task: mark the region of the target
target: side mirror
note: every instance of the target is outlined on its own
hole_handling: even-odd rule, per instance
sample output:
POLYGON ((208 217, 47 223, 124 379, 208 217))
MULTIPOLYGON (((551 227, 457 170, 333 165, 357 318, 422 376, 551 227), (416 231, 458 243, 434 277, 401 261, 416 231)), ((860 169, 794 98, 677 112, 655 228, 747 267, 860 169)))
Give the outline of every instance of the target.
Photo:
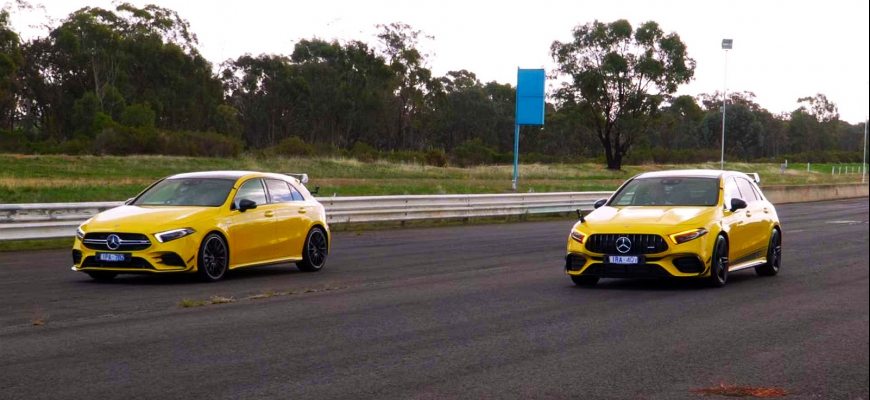
POLYGON ((732 199, 731 200, 731 204, 730 211, 734 212, 747 207, 747 203, 743 200, 738 198, 734 198, 732 199))
POLYGON ((606 198, 602 199, 600 199, 595 202, 594 205, 594 209, 597 209, 603 206, 607 203, 608 199, 606 198))
POLYGON ((136 198, 131 198, 127 199, 124 203, 124 205, 129 205, 133 203, 135 199, 136 198))
POLYGON ((257 208, 257 203, 249 199, 241 199, 239 202, 238 209, 240 212, 244 212, 248 210, 257 208))
POLYGON ((310 194, 315 195, 319 193, 320 187, 321 186, 317 186, 316 185, 315 190, 309 192, 310 194))

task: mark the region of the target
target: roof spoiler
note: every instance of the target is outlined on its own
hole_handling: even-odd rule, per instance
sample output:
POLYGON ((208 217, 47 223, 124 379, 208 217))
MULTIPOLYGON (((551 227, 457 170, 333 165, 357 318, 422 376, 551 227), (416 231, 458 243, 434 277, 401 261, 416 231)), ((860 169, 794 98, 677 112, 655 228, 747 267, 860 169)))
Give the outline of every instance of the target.
POLYGON ((760 184, 761 180, 760 181, 760 177, 758 173, 752 173, 750 174, 749 174, 754 180, 756 184, 760 184))
POLYGON ((302 183, 305 184, 309 182, 309 178, 307 174, 303 173, 282 173, 282 174, 293 177, 297 179, 302 183))

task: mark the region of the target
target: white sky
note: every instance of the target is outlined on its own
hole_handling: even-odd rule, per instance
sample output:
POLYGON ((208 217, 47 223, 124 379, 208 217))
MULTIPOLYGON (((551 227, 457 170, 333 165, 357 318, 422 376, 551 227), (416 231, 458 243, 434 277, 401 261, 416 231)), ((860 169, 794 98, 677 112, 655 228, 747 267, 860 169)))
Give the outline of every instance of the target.
MULTIPOLYGON (((676 31, 688 46, 689 55, 697 61, 695 81, 680 88, 680 94, 696 95, 723 89, 724 51, 719 47, 723 38, 734 38, 734 50, 728 54, 728 91, 754 91, 760 104, 774 113, 795 110, 797 98, 822 93, 838 104, 842 119, 853 123, 862 122, 868 113, 870 69, 870 2, 862 0, 786 1, 761 0, 699 1, 599 1, 558 0, 516 1, 317 0, 265 1, 193 0, 129 0, 138 7, 151 2, 175 10, 189 20, 200 41, 200 51, 215 64, 245 53, 291 54, 295 41, 316 36, 325 39, 355 39, 374 43, 375 24, 401 21, 436 37, 422 47, 435 55, 429 62, 436 76, 451 70, 466 69, 477 74, 479 80, 516 84, 516 68, 553 67, 547 51, 554 40, 569 41, 572 27, 597 19, 604 22, 627 18, 634 26, 649 20, 657 21, 665 31, 676 31)), ((31 0, 44 5, 51 18, 62 18, 85 5, 113 8, 111 0, 31 0)), ((27 37, 41 33, 25 26, 42 21, 41 11, 25 14, 13 13, 13 25, 27 37)))

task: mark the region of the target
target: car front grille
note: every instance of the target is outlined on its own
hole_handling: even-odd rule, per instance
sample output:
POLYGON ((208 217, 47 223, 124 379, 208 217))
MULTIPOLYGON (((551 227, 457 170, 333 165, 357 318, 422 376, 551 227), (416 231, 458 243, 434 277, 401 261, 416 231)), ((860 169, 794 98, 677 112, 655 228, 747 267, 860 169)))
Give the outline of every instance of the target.
POLYGON ((151 246, 151 242, 146 235, 134 233, 123 233, 102 232, 98 233, 90 233, 86 234, 82 242, 85 247, 95 250, 112 251, 134 251, 146 249, 151 246), (115 235, 120 238, 118 248, 113 249, 109 248, 108 239, 111 235, 115 235))
POLYGON ((646 234, 593 234, 587 240, 585 246, 587 250, 594 253, 607 254, 618 254, 637 255, 662 253, 668 249, 668 245, 662 237, 658 235, 646 234), (620 251, 617 247, 617 241, 624 236, 630 243, 630 248, 626 251, 620 251))

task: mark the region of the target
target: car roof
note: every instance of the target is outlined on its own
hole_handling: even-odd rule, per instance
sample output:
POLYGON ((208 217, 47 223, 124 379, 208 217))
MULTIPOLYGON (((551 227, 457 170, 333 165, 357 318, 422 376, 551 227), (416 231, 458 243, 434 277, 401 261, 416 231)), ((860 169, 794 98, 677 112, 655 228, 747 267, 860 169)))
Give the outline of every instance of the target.
POLYGON ((720 170, 710 170, 696 169, 694 170, 678 170, 660 171, 643 173, 637 176, 638 179, 649 178, 658 178, 681 177, 700 177, 717 178, 728 172, 720 170))
POLYGON ((291 176, 281 174, 257 172, 253 171, 203 171, 201 172, 196 172, 184 173, 171 176, 165 179, 229 179, 237 180, 244 177, 266 177, 297 182, 299 181, 291 176))
POLYGON ((745 173, 737 171, 709 170, 701 169, 690 169, 685 170, 679 170, 659 171, 643 173, 636 176, 632 179, 657 178, 690 177, 713 178, 719 178, 723 176, 729 177, 732 176, 737 176, 745 178, 751 181, 755 181, 754 178, 745 173))

